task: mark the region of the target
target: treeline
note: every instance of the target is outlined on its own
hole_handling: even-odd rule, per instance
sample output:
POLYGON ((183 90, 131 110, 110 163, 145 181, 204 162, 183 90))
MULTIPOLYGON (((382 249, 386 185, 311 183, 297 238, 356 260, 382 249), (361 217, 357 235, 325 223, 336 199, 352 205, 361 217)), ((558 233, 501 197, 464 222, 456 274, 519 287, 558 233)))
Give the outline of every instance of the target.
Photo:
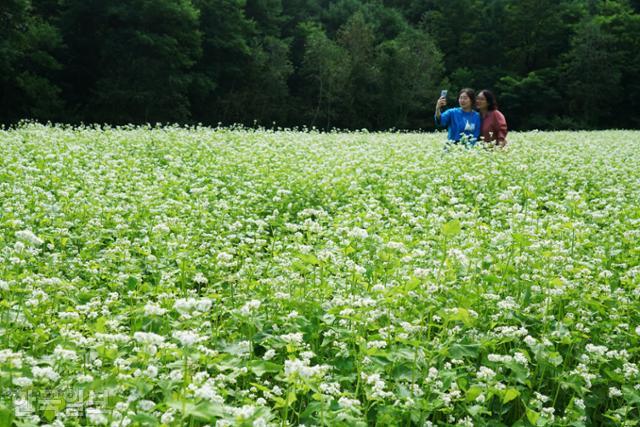
POLYGON ((513 129, 640 128, 640 0, 112 0, 3 0, 0 4, 0 122, 8 124, 24 119, 73 123, 148 123, 162 122, 296 126, 381 129, 425 129, 433 126, 433 106, 441 88, 449 88, 451 106, 460 87, 493 88, 513 129))

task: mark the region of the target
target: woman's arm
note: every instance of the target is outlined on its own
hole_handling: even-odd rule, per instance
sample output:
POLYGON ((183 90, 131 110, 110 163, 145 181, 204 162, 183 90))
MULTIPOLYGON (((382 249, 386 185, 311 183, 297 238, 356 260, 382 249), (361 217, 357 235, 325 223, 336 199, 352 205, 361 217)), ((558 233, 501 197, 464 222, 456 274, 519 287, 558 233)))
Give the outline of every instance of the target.
POLYGON ((436 104, 434 117, 437 125, 440 120, 442 115, 441 110, 446 104, 446 100, 444 97, 440 97, 442 98, 439 98, 436 104))
POLYGON ((496 138, 497 142, 501 147, 505 146, 507 142, 506 138, 508 131, 507 124, 506 120, 504 116, 500 111, 496 111, 495 117, 496 121, 496 138))

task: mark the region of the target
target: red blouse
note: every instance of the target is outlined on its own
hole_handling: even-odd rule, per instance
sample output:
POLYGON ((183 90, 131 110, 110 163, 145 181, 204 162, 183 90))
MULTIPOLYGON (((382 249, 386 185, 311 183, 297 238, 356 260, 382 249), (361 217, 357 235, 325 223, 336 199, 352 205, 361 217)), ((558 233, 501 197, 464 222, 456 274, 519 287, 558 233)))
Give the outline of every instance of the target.
POLYGON ((507 131, 507 124, 504 116, 499 110, 495 110, 491 111, 488 111, 486 116, 482 117, 481 134, 485 142, 498 141, 506 140, 507 131))

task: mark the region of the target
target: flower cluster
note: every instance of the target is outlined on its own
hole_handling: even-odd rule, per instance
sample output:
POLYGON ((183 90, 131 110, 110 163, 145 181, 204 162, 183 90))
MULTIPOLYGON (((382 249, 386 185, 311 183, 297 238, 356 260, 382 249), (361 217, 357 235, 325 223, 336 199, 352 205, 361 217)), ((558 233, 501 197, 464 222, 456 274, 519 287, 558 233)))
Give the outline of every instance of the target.
POLYGON ((439 135, 388 133, 331 133, 192 127, 73 127, 26 124, 0 132, 3 150, 0 186, 0 391, 0 412, 10 415, 16 425, 256 425, 632 425, 639 418, 640 348, 640 155, 637 132, 513 133, 506 151, 453 147, 443 152, 439 135))

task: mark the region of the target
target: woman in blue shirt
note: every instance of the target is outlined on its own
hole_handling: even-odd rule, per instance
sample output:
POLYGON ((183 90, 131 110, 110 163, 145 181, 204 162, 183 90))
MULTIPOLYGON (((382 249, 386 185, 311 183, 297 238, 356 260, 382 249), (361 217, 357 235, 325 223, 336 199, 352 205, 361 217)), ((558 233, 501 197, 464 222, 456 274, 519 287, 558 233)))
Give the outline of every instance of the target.
POLYGON ((446 104, 446 97, 439 98, 436 104, 435 115, 435 123, 440 126, 448 128, 448 140, 454 143, 458 143, 462 142, 468 145, 475 145, 479 137, 481 130, 481 119, 479 113, 473 110, 475 103, 475 93, 473 89, 465 88, 460 91, 458 99, 460 107, 449 109, 443 112, 440 111, 446 104))

